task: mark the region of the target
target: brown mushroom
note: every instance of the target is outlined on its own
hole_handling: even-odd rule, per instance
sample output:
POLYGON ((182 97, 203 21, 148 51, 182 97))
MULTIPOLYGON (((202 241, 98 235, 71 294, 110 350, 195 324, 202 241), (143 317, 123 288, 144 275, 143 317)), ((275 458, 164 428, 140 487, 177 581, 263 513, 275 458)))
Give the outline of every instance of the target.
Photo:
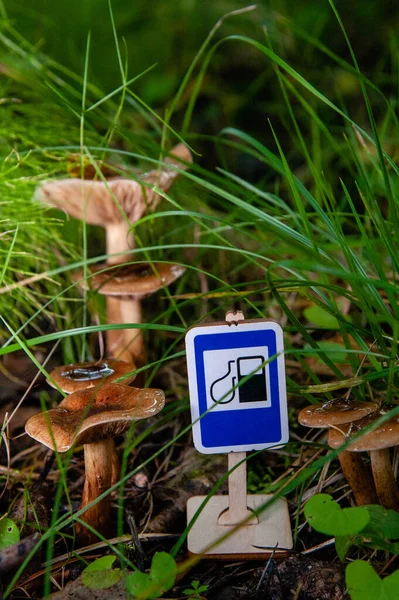
MULTIPOLYGON (((133 422, 153 416, 163 408, 165 400, 164 393, 157 389, 140 389, 114 383, 106 383, 98 389, 85 390, 73 393, 65 398, 56 408, 34 416, 27 421, 25 429, 30 436, 48 447, 59 452, 66 452, 76 443, 84 444, 85 466, 85 481, 81 507, 85 508, 112 485, 112 458, 115 454, 114 438, 127 430, 133 422)), ((110 496, 108 495, 84 511, 81 518, 94 529, 106 536, 110 523, 110 496)), ((92 543, 97 538, 88 529, 77 524, 77 531, 81 543, 92 543)))
MULTIPOLYGON (((188 148, 183 144, 178 144, 164 161, 161 168, 142 175, 138 181, 126 178, 111 178, 105 183, 101 181, 80 180, 71 178, 42 184, 38 190, 38 198, 42 201, 90 224, 102 226, 106 231, 106 249, 108 256, 107 264, 117 264, 125 262, 130 256, 126 253, 135 245, 130 226, 137 221, 149 210, 153 210, 159 202, 160 196, 154 190, 154 185, 165 192, 169 190, 177 176, 191 163, 192 157, 188 148)), ((107 323, 119 323, 129 320, 136 323, 140 322, 140 306, 132 301, 128 310, 125 304, 125 320, 121 320, 121 303, 119 298, 107 297, 107 323)), ((119 350, 123 344, 124 333, 119 330, 108 330, 106 334, 108 355, 114 355, 114 349, 119 350)), ((143 345, 141 331, 137 329, 134 333, 138 346, 143 345)), ((125 353, 118 358, 129 359, 129 355, 125 353)))
MULTIPOLYGON (((329 428, 329 432, 334 432, 337 426, 359 420, 368 415, 375 413, 378 409, 377 405, 371 402, 359 402, 355 403, 344 399, 340 399, 320 404, 316 404, 305 408, 299 413, 298 418, 299 423, 306 427, 323 428, 329 428)), ((369 470, 363 462, 361 458, 343 450, 338 456, 341 468, 347 481, 353 492, 357 505, 362 505, 376 503, 377 501, 376 491, 373 483, 373 479, 369 470)))
MULTIPOLYGON (((124 323, 141 323, 141 300, 147 297, 172 283, 185 272, 185 268, 180 265, 164 263, 138 263, 113 265, 107 268, 107 265, 99 265, 90 268, 92 275, 90 279, 91 288, 106 296, 115 298, 115 302, 107 304, 109 308, 108 315, 109 322, 124 323)), ((112 355, 133 360, 139 366, 145 363, 144 341, 142 333, 134 329, 127 329, 113 332, 112 345, 109 349, 112 355)), ((81 269, 74 277, 75 281, 80 281, 83 286, 88 285, 83 279, 83 273, 81 269)))
MULTIPOLYGON (((150 264, 146 263, 125 264, 113 265, 109 267, 106 265, 97 265, 88 269, 92 274, 90 278, 90 285, 92 289, 97 290, 103 295, 141 299, 145 298, 164 287, 168 286, 178 278, 185 272, 185 268, 181 265, 155 262, 150 264)), ((84 271, 80 270, 74 277, 75 280, 82 280, 84 271)), ((82 281, 83 286, 87 283, 82 281)))
POLYGON ((110 383, 120 378, 124 379, 120 382, 126 385, 134 380, 135 376, 134 371, 135 367, 133 363, 124 361, 120 361, 113 359, 109 359, 95 362, 75 363, 56 367, 50 374, 50 378, 46 381, 53 387, 58 386, 63 392, 70 394, 85 389, 96 387, 101 383, 110 383))
MULTIPOLYGON (((366 432, 357 439, 350 443, 346 449, 346 453, 369 452, 374 480, 378 498, 382 506, 399 511, 399 496, 394 475, 390 461, 389 448, 397 446, 399 441, 399 420, 397 416, 378 426, 372 431, 366 432)), ((328 442, 332 448, 338 448, 380 418, 385 413, 379 412, 377 415, 373 414, 353 423, 346 423, 329 431, 328 442)))
MULTIPOLYGON (((50 373, 50 377, 47 381, 50 385, 54 387, 58 386, 63 392, 70 394, 79 391, 95 388, 98 390, 101 385, 123 378, 122 384, 127 385, 135 379, 134 371, 136 367, 132 362, 119 361, 112 359, 102 361, 70 364, 57 367, 50 373)), ((110 449, 112 468, 112 485, 118 481, 119 473, 119 462, 114 444, 110 449)))
POLYGON ((142 175, 138 181, 126 178, 110 178, 107 182, 75 179, 71 178, 43 183, 38 190, 37 195, 40 200, 67 213, 77 219, 84 220, 90 224, 101 226, 105 228, 108 259, 109 264, 124 262, 127 258, 125 253, 133 246, 133 241, 130 231, 131 224, 139 220, 147 211, 155 208, 161 197, 153 190, 153 185, 165 192, 169 190, 176 178, 192 159, 189 149, 183 144, 179 144, 171 150, 170 156, 165 159, 161 168, 142 175), (116 254, 120 256, 110 256, 116 254))

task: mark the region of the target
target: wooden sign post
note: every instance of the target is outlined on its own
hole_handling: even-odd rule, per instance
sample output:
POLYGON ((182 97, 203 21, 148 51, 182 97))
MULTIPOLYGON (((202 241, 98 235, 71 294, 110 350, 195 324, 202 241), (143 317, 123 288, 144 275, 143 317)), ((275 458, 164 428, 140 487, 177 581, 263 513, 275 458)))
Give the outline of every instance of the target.
POLYGON ((190 397, 195 448, 204 453, 228 452, 228 495, 214 495, 205 504, 206 496, 190 498, 187 505, 187 519, 192 525, 188 535, 188 548, 191 553, 209 555, 216 558, 262 558, 271 556, 286 556, 292 548, 292 535, 286 500, 268 495, 247 495, 246 451, 262 449, 288 442, 288 426, 282 338, 282 330, 278 324, 267 320, 245 321, 242 312, 228 312, 225 323, 198 326, 188 330, 186 342, 190 397))

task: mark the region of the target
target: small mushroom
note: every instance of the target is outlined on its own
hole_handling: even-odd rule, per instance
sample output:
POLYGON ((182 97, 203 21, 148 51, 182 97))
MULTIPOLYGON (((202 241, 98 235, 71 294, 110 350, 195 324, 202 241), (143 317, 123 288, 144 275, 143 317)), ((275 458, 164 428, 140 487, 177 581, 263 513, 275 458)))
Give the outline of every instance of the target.
POLYGON ((50 378, 46 381, 53 387, 55 387, 54 383, 65 393, 70 394, 85 389, 96 387, 101 383, 110 383, 118 379, 123 377, 122 383, 126 385, 134 380, 135 376, 132 372, 134 371, 135 367, 131 362, 121 361, 112 359, 94 362, 76 363, 56 367, 50 374, 50 378))
MULTIPOLYGON (((149 296, 172 283, 185 272, 185 268, 179 265, 163 263, 115 264, 107 268, 107 265, 99 265, 90 268, 92 275, 90 279, 91 288, 108 297, 108 323, 141 323, 141 300, 149 296)), ((143 365, 145 360, 144 340, 142 332, 134 329, 123 330, 108 332, 113 335, 108 337, 109 351, 112 355, 133 360, 139 366, 143 365)), ((87 282, 83 281, 83 271, 79 270, 73 278, 86 286, 87 282)))
MULTIPOLYGON (((370 402, 360 402, 354 403, 344 399, 340 399, 321 404, 316 404, 305 408, 298 414, 298 420, 300 424, 307 427, 322 428, 329 428, 329 436, 328 440, 330 441, 330 433, 336 431, 336 427, 362 419, 367 415, 375 413, 378 409, 377 404, 370 402)), ((376 492, 371 474, 369 470, 360 457, 346 451, 342 451, 338 456, 341 468, 347 481, 353 492, 355 500, 358 505, 372 504, 377 502, 376 492)))
MULTIPOLYGON (((81 507, 85 507, 110 488, 112 481, 112 467, 115 448, 114 438, 125 432, 133 422, 153 416, 163 408, 165 400, 164 393, 157 389, 140 389, 109 382, 98 389, 88 389, 73 393, 65 398, 56 408, 31 417, 25 425, 26 433, 52 450, 65 453, 76 443, 84 444, 85 470, 85 481, 81 507)), ((83 513, 82 519, 94 529, 106 536, 110 525, 110 494, 103 499, 97 502, 83 513)), ((77 522, 77 532, 81 543, 93 543, 97 537, 77 522)))
MULTIPOLYGON (((399 511, 399 496, 394 475, 390 461, 389 448, 397 446, 399 441, 399 417, 394 417, 372 431, 366 432, 357 439, 350 443, 346 450, 347 453, 369 452, 374 480, 378 498, 382 506, 399 511)), ((328 443, 333 448, 338 448, 350 439, 381 417, 384 413, 380 412, 377 414, 373 414, 353 423, 345 423, 334 429, 330 429, 328 436, 328 443)))
POLYGON ((189 149, 183 144, 179 144, 171 150, 170 156, 165 159, 161 169, 151 171, 139 177, 139 181, 127 178, 116 177, 108 179, 106 183, 99 181, 83 180, 71 178, 45 182, 38 188, 37 195, 39 200, 63 211, 77 219, 84 220, 89 224, 103 226, 106 231, 107 254, 111 255, 119 253, 119 256, 109 256, 109 264, 124 262, 127 257, 124 253, 133 247, 133 241, 130 231, 131 224, 139 220, 147 211, 155 208, 161 197, 154 190, 152 186, 156 186, 165 192, 169 190, 176 178, 192 159, 189 149))
MULTIPOLYGON (((130 256, 127 252, 134 247, 134 240, 131 231, 131 225, 139 220, 147 212, 155 208, 160 199, 153 186, 157 187, 165 192, 169 190, 177 176, 188 167, 192 160, 191 151, 181 143, 172 148, 170 155, 164 161, 162 167, 142 175, 138 181, 126 178, 110 178, 106 182, 75 179, 71 178, 62 180, 46 182, 39 187, 37 197, 43 202, 64 211, 72 217, 86 221, 87 223, 104 227, 106 232, 106 250, 109 257, 106 264, 119 264, 125 262, 130 256)), ((119 298, 107 297, 107 319, 108 323, 140 322, 140 306, 132 302, 128 310, 125 304, 125 317, 121 316, 121 306, 119 298)), ((108 330, 106 334, 108 355, 115 356, 114 348, 118 352, 123 344, 124 333, 117 330, 108 330)), ((138 346, 143 345, 141 331, 134 331, 138 346)), ((117 358, 129 359, 129 354, 125 352, 117 358)))
MULTIPOLYGON (((104 295, 114 296, 119 297, 124 296, 136 299, 142 299, 147 297, 164 287, 168 286, 178 278, 185 272, 185 268, 181 265, 156 262, 151 264, 147 263, 125 264, 114 265, 110 267, 106 265, 98 265, 88 268, 92 274, 90 280, 91 288, 98 291, 104 295)), ((81 269, 74 277, 75 281, 83 278, 83 272, 81 269)))

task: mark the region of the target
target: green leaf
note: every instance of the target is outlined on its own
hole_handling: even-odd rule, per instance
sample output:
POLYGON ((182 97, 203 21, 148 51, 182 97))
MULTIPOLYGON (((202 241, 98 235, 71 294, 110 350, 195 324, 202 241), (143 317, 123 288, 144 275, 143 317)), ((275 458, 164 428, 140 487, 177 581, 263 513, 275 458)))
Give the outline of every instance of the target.
POLYGON ((183 590, 183 594, 193 599, 193 600, 197 599, 199 600, 201 596, 200 596, 202 592, 207 592, 209 587, 208 585, 201 585, 200 581, 198 580, 194 580, 191 584, 191 588, 187 588, 183 590))
POLYGON ((399 513, 394 510, 385 508, 379 505, 369 505, 365 507, 369 513, 370 517, 370 521, 365 530, 364 535, 367 537, 366 531, 372 532, 373 531, 378 533, 389 539, 399 539, 399 513))
POLYGON ((153 558, 149 576, 155 581, 159 582, 165 591, 170 589, 174 584, 177 572, 176 562, 172 556, 165 552, 156 552, 153 558))
POLYGON ((346 508, 342 509, 338 503, 328 494, 315 494, 306 504, 304 510, 305 516, 308 522, 315 530, 325 534, 337 537, 356 534, 363 530, 369 521, 370 516, 367 510, 363 507, 346 508))
POLYGON ((346 536, 339 536, 335 537, 335 545, 336 551, 338 556, 341 561, 344 561, 346 555, 349 549, 353 544, 353 538, 354 537, 345 535, 346 536))
POLYGON ((303 312, 306 319, 310 322, 320 327, 330 329, 339 329, 339 324, 337 319, 329 313, 316 305, 311 306, 306 308, 303 312))
POLYGON ((111 555, 105 556, 94 561, 85 568, 84 572, 95 572, 100 571, 107 570, 111 569, 114 562, 115 562, 116 556, 111 555))
POLYGON ((177 572, 176 563, 172 556, 164 552, 158 552, 153 556, 150 573, 146 574, 138 571, 128 576, 126 580, 126 585, 128 592, 137 598, 148 600, 157 598, 174 585, 177 572))
MULTIPOLYGON (((319 348, 335 363, 342 364, 347 362, 348 360, 347 350, 346 350, 345 346, 336 342, 320 341, 318 343, 319 348)), ((319 356, 320 362, 324 362, 319 356)))
POLYGON ((96 560, 85 568, 82 574, 82 581, 85 586, 92 589, 107 589, 114 585, 121 577, 121 573, 120 569, 111 569, 116 557, 111 555, 109 556, 105 556, 96 560))
POLYGON ((126 582, 126 587, 129 593, 136 598, 151 599, 159 597, 158 589, 156 589, 152 581, 151 583, 149 574, 147 574, 137 571, 127 577, 126 582))
POLYGON ((384 508, 378 505, 369 505, 365 507, 370 516, 370 521, 362 531, 351 539, 352 544, 359 546, 366 546, 375 549, 385 550, 393 554, 399 554, 399 543, 392 540, 399 539, 399 513, 393 510, 384 508))
POLYGON ((332 362, 342 364, 346 363, 348 359, 347 352, 346 348, 343 345, 336 342, 323 341, 319 341, 318 344, 319 351, 308 344, 305 344, 304 348, 307 356, 316 356, 319 362, 325 363, 320 356, 320 351, 324 352, 332 362))
POLYGON ((17 526, 14 521, 8 518, 9 517, 5 517, 0 520, 0 550, 20 541, 20 533, 17 526))
POLYGON ((364 561, 356 560, 349 564, 346 570, 346 583, 351 600, 397 600, 398 596, 399 580, 399 570, 390 575, 382 580, 370 564, 364 561))

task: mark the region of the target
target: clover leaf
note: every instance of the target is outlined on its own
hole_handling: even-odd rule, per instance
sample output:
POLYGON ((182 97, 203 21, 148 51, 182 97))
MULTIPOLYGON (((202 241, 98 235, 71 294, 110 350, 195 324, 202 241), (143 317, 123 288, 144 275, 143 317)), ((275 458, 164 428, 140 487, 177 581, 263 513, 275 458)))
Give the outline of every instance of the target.
POLYGON ((0 550, 20 541, 20 533, 17 526, 15 522, 7 517, 0 518, 0 550))
POLYGON ((148 600, 158 598, 166 591, 173 587, 177 572, 177 568, 176 563, 172 556, 164 552, 156 552, 153 558, 149 574, 147 574, 137 571, 127 577, 126 581, 126 585, 128 592, 137 598, 148 600))
POLYGON ((304 313, 305 318, 310 322, 322 328, 335 329, 339 329, 339 324, 337 319, 327 311, 316 305, 312 305, 312 306, 305 308, 304 313))
POLYGON ((82 581, 85 586, 91 589, 107 589, 114 585, 121 577, 121 573, 120 569, 111 569, 116 557, 111 555, 109 556, 105 556, 94 561, 85 568, 82 574, 82 581))
POLYGON ((379 576, 370 564, 361 560, 355 560, 347 566, 346 573, 346 583, 351 600, 397 600, 398 596, 399 582, 399 570, 381 580, 379 576))
POLYGON ((338 503, 328 494, 317 494, 309 499, 305 506, 304 510, 305 516, 309 524, 318 532, 337 537, 342 536, 353 535, 363 530, 370 520, 370 516, 366 508, 360 507, 346 508, 342 509, 338 503))

